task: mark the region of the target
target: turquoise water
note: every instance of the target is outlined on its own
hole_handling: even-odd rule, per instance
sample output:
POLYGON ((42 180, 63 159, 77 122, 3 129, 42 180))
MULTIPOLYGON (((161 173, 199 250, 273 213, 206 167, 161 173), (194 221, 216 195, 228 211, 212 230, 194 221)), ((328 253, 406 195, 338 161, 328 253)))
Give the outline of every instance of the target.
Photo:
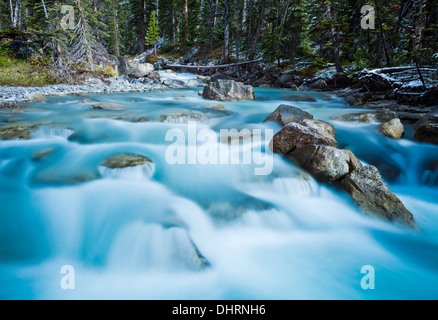
POLYGON ((438 158, 438 147, 406 140, 394 141, 379 135, 376 130, 377 124, 353 124, 330 120, 334 116, 360 111, 347 106, 343 100, 330 94, 305 93, 315 98, 316 102, 288 102, 289 90, 256 89, 256 102, 220 103, 227 107, 227 111, 208 110, 205 106, 218 103, 204 100, 197 93, 200 87, 162 92, 54 97, 45 102, 26 104, 23 108, 26 112, 18 115, 0 114, 1 125, 12 119, 20 119, 20 123, 46 123, 43 127, 33 132, 30 140, 0 141, 0 299, 7 299, 303 299, 377 299, 438 298, 438 173, 429 168, 438 158), (254 164, 204 165, 198 164, 170 165, 164 156, 170 143, 165 141, 166 132, 176 128, 188 133, 186 121, 191 117, 198 118, 197 129, 271 129, 275 132, 281 128, 275 123, 260 123, 282 103, 292 104, 335 125, 340 147, 350 149, 365 163, 376 165, 392 189, 414 215, 420 230, 416 232, 363 215, 341 190, 317 182, 280 156, 274 155, 273 172, 265 176, 254 175, 254 164), (154 166, 111 170, 98 165, 110 155, 123 152, 140 154, 153 160, 154 166), (375 290, 361 289, 361 267, 369 264, 375 268, 375 290), (75 290, 63 290, 60 285, 63 275, 59 272, 64 265, 73 266, 75 271, 75 290), (128 108, 121 111, 100 111, 87 109, 90 104, 103 101, 119 103, 128 108), (195 267, 190 258, 200 252, 209 263, 206 267, 195 267), (37 157, 36 152, 48 151, 44 157, 37 157))

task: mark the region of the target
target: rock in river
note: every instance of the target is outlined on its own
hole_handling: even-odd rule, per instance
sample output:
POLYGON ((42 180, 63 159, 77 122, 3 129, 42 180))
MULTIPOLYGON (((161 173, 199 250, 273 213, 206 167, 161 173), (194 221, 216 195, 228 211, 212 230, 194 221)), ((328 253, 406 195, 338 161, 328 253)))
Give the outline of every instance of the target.
POLYGON ((338 181, 345 177, 351 171, 361 168, 362 164, 350 150, 341 150, 330 146, 308 145, 297 149, 290 154, 291 158, 295 160, 300 167, 307 171, 319 181, 322 182, 331 182, 338 181))
POLYGON ((232 80, 215 79, 210 81, 203 91, 203 98, 208 100, 229 101, 233 101, 248 100, 252 101, 255 100, 254 90, 252 86, 243 85, 232 80))
POLYGON ((378 128, 380 133, 385 136, 394 139, 401 139, 404 133, 404 127, 400 120, 401 119, 396 118, 387 122, 380 124, 378 128))
POLYGON ((438 145, 438 110, 429 113, 423 117, 415 124, 414 129, 416 130, 414 135, 414 139, 420 142, 430 143, 438 145))
POLYGON ((396 118, 397 118, 397 114, 393 111, 387 110, 377 110, 379 111, 371 112, 366 112, 350 114, 342 115, 343 116, 332 118, 335 120, 350 122, 371 123, 373 122, 384 123, 396 118))
POLYGON ((264 122, 269 121, 274 121, 278 123, 283 126, 284 126, 292 122, 295 122, 301 119, 313 119, 313 115, 310 114, 300 109, 290 105, 281 105, 264 120, 264 122))
POLYGON ((280 154, 288 154, 293 151, 297 148, 303 147, 307 145, 319 145, 337 147, 337 141, 333 137, 329 137, 318 132, 317 130, 310 128, 298 123, 291 122, 287 125, 274 136, 272 143, 273 152, 280 154))
POLYGON ((412 227, 417 227, 413 216, 405 207, 398 197, 393 194, 382 178, 377 168, 373 166, 368 166, 356 170, 349 174, 341 182, 344 189, 348 192, 359 207, 365 212, 370 215, 376 216, 380 218, 394 222, 405 224, 412 227))
POLYGON ((122 154, 118 154, 105 159, 99 164, 110 169, 123 168, 138 166, 152 163, 152 160, 146 157, 139 155, 135 154, 123 153, 122 154))
POLYGON ((89 109, 104 110, 121 110, 128 109, 124 106, 113 103, 107 102, 103 102, 101 103, 92 105, 88 107, 89 109))

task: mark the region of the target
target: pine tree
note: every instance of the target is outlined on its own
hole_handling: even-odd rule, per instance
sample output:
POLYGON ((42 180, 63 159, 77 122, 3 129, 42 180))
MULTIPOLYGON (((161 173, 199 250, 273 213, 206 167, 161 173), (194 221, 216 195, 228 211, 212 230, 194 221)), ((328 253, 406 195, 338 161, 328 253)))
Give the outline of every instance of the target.
POLYGON ((154 52, 156 56, 157 54, 157 42, 160 38, 159 33, 159 28, 157 23, 157 19, 155 10, 153 11, 152 11, 146 37, 146 43, 149 45, 154 45, 154 52))

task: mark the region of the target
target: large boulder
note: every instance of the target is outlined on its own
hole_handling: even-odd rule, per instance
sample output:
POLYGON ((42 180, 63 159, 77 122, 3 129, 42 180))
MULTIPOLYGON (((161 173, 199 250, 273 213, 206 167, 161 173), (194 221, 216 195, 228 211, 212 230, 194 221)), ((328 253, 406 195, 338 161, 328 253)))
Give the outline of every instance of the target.
POLYGON ((210 81, 203 91, 203 98, 206 99, 211 100, 226 101, 255 100, 254 90, 252 86, 243 85, 232 80, 215 79, 210 81))
POLYGON ((297 148, 303 147, 307 145, 319 145, 337 147, 337 142, 334 137, 329 137, 320 133, 316 130, 298 123, 291 122, 287 125, 274 136, 272 142, 272 148, 273 152, 280 154, 288 154, 293 151, 297 148))
POLYGON ((299 166, 308 172, 320 182, 332 182, 341 180, 351 171, 361 168, 362 164, 350 150, 341 150, 330 146, 312 145, 308 145, 297 149, 290 154, 291 158, 296 161, 299 166))
POLYGON ((415 130, 414 139, 420 142, 430 143, 434 144, 438 144, 438 110, 434 110, 436 111, 431 112, 424 116, 415 124, 414 128, 415 130))
POLYGON ((317 132, 321 135, 326 137, 329 139, 335 139, 336 134, 335 127, 331 124, 327 122, 320 120, 310 119, 304 118, 306 119, 298 119, 296 122, 309 128, 317 132))
POLYGON ((413 216, 405 207, 398 197, 393 194, 382 178, 377 168, 373 166, 367 166, 356 170, 347 175, 341 182, 344 189, 348 192, 359 207, 366 213, 390 221, 405 224, 412 227, 417 227, 413 216))
POLYGON ((154 71, 154 67, 152 64, 148 63, 131 63, 128 72, 130 76, 137 78, 148 76, 150 73, 154 71))
POLYGON ((296 122, 302 119, 313 119, 313 115, 310 114, 300 109, 293 106, 289 105, 282 104, 264 120, 264 122, 269 121, 274 121, 278 123, 283 126, 284 126, 292 122, 296 122))
POLYGON ((401 119, 396 118, 387 122, 380 124, 378 128, 379 132, 383 135, 390 138, 395 139, 401 139, 404 133, 404 127, 400 120, 401 119))

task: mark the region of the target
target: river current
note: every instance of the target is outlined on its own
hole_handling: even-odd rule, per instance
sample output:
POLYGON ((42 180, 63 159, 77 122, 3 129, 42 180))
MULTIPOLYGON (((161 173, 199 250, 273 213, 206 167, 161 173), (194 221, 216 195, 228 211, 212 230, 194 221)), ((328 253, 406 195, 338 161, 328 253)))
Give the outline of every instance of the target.
MULTIPOLYGON (((19 123, 45 123, 31 134, 31 139, 0 141, 0 299, 351 299, 438 299, 438 146, 417 143, 408 139, 394 141, 377 133, 377 124, 361 124, 336 121, 333 117, 365 110, 350 108, 344 100, 329 93, 294 92, 278 89, 256 89, 256 101, 220 102, 227 110, 213 110, 205 107, 218 102, 204 100, 197 93, 203 88, 184 89, 139 93, 53 97, 44 102, 24 104, 20 115, 0 114, 1 126, 11 119, 19 123), (217 133, 222 129, 281 130, 278 124, 262 121, 281 104, 291 104, 335 125, 339 147, 352 150, 362 162, 377 166, 391 189, 414 215, 419 232, 364 215, 344 192, 333 186, 319 183, 296 166, 278 155, 273 155, 272 173, 265 175, 254 175, 257 164, 233 164, 170 164, 165 154, 172 142, 166 141, 166 134, 174 128, 189 135, 188 120, 196 120, 196 132, 207 129, 217 133), (134 153, 150 158, 154 164, 121 169, 111 169, 101 166, 101 160, 118 153, 134 153), (375 290, 364 290, 361 285, 362 266, 372 266, 375 271, 375 290), (74 290, 63 290, 62 285, 62 266, 74 267, 74 290), (115 102, 128 108, 120 111, 92 110, 87 107, 100 102, 115 102), (291 101, 291 95, 306 96, 308 101, 291 101)), ((263 139, 262 145, 246 145, 238 152, 268 153, 269 148, 263 139)), ((183 74, 178 77, 186 80, 193 76, 183 74)), ((407 127, 407 139, 412 134, 412 128, 407 127)))

